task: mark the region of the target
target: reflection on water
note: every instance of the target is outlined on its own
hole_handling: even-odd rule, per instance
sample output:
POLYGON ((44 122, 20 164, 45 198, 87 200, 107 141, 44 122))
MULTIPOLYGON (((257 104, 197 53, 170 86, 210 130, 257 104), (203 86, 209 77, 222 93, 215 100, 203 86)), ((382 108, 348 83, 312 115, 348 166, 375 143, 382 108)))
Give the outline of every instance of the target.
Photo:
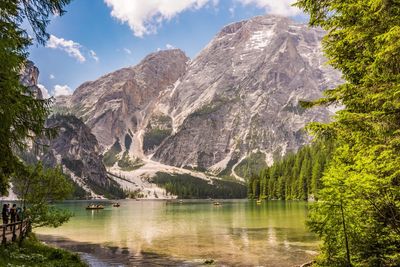
POLYGON ((71 249, 95 255, 101 255, 110 265, 121 264, 132 266, 191 266, 200 264, 209 259, 214 259, 217 265, 238 266, 293 266, 310 260, 315 254, 317 246, 317 241, 315 236, 307 232, 304 223, 307 211, 305 202, 283 202, 277 201, 265 202, 257 206, 255 202, 242 200, 224 201, 222 206, 214 206, 208 201, 186 201, 182 204, 163 201, 135 201, 127 200, 120 202, 121 207, 115 209, 109 204, 104 210, 94 211, 85 211, 86 202, 78 201, 65 203, 60 205, 73 211, 75 215, 70 222, 57 229, 37 229, 38 233, 44 235, 42 239, 49 241, 56 239, 59 246, 70 244, 81 244, 81 247, 71 249), (102 251, 86 251, 97 247, 102 248, 102 251), (60 237, 69 239, 61 241, 60 237), (51 239, 49 235, 58 237, 51 239))

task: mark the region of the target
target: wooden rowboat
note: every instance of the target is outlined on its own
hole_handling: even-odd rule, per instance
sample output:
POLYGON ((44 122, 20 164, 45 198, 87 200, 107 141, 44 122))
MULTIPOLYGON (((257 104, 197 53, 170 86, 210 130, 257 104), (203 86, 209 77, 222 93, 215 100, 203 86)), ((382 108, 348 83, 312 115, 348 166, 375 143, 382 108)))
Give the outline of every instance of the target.
POLYGON ((104 206, 100 205, 90 205, 86 207, 86 210, 95 210, 104 209, 104 206))

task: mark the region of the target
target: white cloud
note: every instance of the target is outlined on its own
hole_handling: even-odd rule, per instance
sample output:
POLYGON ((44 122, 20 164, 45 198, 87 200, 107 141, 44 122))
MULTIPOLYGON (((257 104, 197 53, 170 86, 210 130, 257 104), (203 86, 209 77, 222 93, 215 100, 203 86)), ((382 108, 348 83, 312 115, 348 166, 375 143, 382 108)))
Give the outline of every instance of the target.
POLYGON ((70 87, 66 85, 55 85, 54 88, 54 96, 57 97, 57 96, 70 95, 73 93, 70 87))
POLYGON ((48 48, 64 50, 63 51, 67 52, 71 57, 73 57, 76 59, 80 62, 85 62, 86 58, 83 56, 81 50, 80 52, 81 46, 81 45, 71 40, 66 40, 62 38, 59 38, 51 34, 48 42, 47 45, 48 48))
POLYGON ((297 1, 294 0, 234 0, 244 5, 256 5, 257 7, 265 9, 268 14, 273 14, 287 16, 294 16, 302 13, 301 12, 298 8, 292 6, 293 3, 297 1))
POLYGON ((50 79, 55 79, 55 75, 51 74, 49 76, 50 79))
POLYGON ((42 93, 43 98, 46 99, 50 98, 51 97, 49 93, 49 92, 45 86, 41 84, 37 84, 37 85, 41 91, 42 93))
POLYGON ((132 53, 132 51, 130 49, 126 48, 122 49, 128 54, 131 55, 132 53))
POLYGON ((141 37, 147 34, 156 33, 157 29, 162 23, 164 21, 169 20, 185 10, 192 9, 199 9, 210 3, 211 5, 216 6, 218 2, 217 0, 139 0, 103 0, 111 9, 111 15, 123 23, 127 23, 133 32, 135 36, 141 37))
POLYGON ((175 47, 174 46, 170 44, 166 44, 166 49, 175 49, 175 47))
POLYGON ((90 50, 89 53, 92 58, 97 62, 99 61, 99 58, 95 52, 96 51, 90 50))
POLYGON ((233 17, 235 16, 235 11, 236 7, 235 6, 231 6, 229 9, 229 12, 232 18, 233 17))

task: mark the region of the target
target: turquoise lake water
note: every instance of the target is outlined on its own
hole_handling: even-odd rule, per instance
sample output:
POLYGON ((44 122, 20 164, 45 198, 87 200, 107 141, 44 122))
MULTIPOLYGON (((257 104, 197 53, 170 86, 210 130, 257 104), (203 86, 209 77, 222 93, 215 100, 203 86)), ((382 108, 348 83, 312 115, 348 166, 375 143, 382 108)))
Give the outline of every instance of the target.
POLYGON ((69 222, 58 228, 42 228, 35 231, 43 241, 83 253, 83 257, 97 266, 199 266, 207 260, 214 261, 214 266, 293 266, 306 262, 315 257, 319 245, 317 237, 306 230, 307 202, 271 201, 257 205, 255 201, 241 200, 221 200, 222 206, 216 206, 207 200, 183 200, 183 204, 177 201, 123 200, 119 209, 104 201, 105 210, 86 210, 87 201, 74 201, 58 204, 60 207, 71 210, 75 215, 69 222))

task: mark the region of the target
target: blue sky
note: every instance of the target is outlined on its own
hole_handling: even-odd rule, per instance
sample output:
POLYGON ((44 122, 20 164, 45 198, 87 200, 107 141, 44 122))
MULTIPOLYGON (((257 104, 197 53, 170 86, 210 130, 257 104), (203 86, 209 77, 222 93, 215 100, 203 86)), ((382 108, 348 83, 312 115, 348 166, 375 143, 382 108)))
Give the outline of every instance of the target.
POLYGON ((167 49, 173 47, 182 49, 190 58, 194 58, 220 30, 224 26, 230 23, 268 13, 291 16, 298 20, 304 20, 304 16, 296 9, 290 6, 291 0, 89 0, 75 0, 66 8, 67 12, 63 17, 53 17, 47 30, 51 37, 46 47, 34 45, 30 48, 30 58, 40 70, 39 83, 45 87, 51 95, 69 94, 85 81, 93 80, 107 73, 118 69, 136 64, 148 54, 161 49, 167 49))

